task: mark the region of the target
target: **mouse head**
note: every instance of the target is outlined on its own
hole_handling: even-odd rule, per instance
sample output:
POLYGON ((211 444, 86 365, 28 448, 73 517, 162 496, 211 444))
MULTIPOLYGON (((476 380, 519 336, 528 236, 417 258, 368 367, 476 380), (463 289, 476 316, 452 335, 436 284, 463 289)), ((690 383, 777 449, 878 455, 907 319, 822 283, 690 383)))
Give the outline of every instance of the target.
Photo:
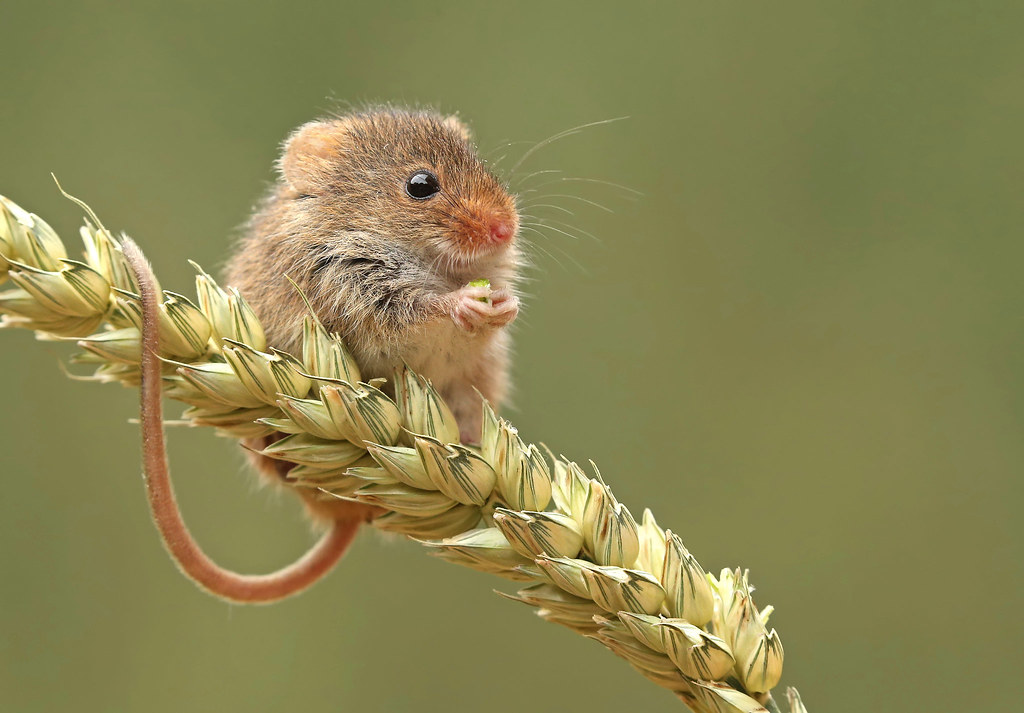
POLYGON ((287 141, 279 166, 288 198, 301 202, 303 210, 328 230, 365 232, 399 242, 431 259, 446 257, 448 264, 465 267, 509 250, 520 225, 514 200, 499 181, 483 165, 471 145, 468 129, 456 118, 429 113, 386 109, 309 123, 299 128, 287 141))

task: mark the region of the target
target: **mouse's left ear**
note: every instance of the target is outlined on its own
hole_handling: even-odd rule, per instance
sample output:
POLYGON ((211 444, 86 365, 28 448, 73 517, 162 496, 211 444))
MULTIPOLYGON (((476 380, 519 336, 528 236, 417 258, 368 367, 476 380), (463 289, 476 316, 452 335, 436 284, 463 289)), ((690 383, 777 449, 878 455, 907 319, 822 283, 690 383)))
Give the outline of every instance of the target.
POLYGON ((472 143, 472 135, 468 126, 461 121, 457 115, 449 115, 442 120, 443 125, 457 133, 462 139, 468 143, 472 143))

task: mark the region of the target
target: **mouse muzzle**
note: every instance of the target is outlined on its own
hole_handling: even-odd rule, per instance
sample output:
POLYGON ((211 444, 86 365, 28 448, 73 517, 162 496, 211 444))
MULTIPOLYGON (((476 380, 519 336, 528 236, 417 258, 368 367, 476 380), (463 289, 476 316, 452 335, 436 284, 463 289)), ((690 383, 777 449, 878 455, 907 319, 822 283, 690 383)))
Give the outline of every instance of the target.
POLYGON ((514 236, 516 231, 516 221, 507 218, 503 216, 492 216, 488 224, 488 237, 491 242, 498 244, 502 244, 510 242, 514 236))
POLYGON ((456 218, 452 227, 462 245, 474 252, 484 252, 499 251, 512 243, 518 229, 518 216, 501 209, 467 211, 456 218))

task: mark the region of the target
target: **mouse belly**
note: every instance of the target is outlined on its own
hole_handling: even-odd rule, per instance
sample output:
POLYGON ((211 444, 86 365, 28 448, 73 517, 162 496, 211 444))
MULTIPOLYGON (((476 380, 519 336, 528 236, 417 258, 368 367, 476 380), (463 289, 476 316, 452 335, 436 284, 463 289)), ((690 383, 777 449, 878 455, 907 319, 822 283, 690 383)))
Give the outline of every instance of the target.
POLYGON ((352 350, 365 379, 381 377, 390 380, 384 390, 393 396, 391 381, 404 362, 414 371, 430 380, 452 411, 460 427, 460 435, 464 443, 479 443, 482 418, 482 404, 478 390, 497 411, 506 395, 509 339, 505 329, 491 330, 470 334, 451 323, 417 334, 397 350, 385 352, 381 350, 352 350))

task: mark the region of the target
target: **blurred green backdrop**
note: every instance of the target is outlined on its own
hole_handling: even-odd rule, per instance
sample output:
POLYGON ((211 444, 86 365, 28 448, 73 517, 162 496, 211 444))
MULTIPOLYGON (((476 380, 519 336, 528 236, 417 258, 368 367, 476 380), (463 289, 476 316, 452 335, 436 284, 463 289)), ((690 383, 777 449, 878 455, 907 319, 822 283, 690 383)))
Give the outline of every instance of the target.
MULTIPOLYGON (((551 228, 539 238, 528 303, 517 329, 516 404, 509 414, 524 434, 576 459, 594 458, 622 501, 677 530, 705 567, 750 566, 761 604, 772 603, 787 655, 784 683, 799 686, 811 711, 1002 710, 1017 702, 1021 643, 1024 303, 1021 299, 1024 5, 1014 2, 572 3, 5 3, 0 10, 4 64, 0 191, 48 220, 72 243, 80 212, 57 194, 48 172, 143 245, 166 288, 192 290, 188 257, 214 269, 271 175, 277 146, 290 128, 345 101, 424 102, 462 113, 493 160, 513 141, 505 167, 538 140, 580 123, 629 116, 542 149, 519 170, 529 188, 565 175, 626 185, 640 196, 601 183, 568 181, 540 188, 601 203, 611 214, 564 197, 536 213, 597 237, 574 240, 551 228)), ((417 545, 364 535, 338 571, 301 598, 270 607, 232 608, 197 591, 178 574, 160 547, 143 501, 132 392, 69 381, 57 366, 71 349, 2 332, 0 351, 5 403, 0 418, 0 709, 14 711, 444 711, 679 710, 676 702, 605 651, 490 593, 508 583, 427 558, 417 545)), ((172 460, 187 520, 216 560, 247 571, 267 571, 301 552, 311 537, 295 502, 255 488, 234 446, 200 431, 174 431, 172 460)))

